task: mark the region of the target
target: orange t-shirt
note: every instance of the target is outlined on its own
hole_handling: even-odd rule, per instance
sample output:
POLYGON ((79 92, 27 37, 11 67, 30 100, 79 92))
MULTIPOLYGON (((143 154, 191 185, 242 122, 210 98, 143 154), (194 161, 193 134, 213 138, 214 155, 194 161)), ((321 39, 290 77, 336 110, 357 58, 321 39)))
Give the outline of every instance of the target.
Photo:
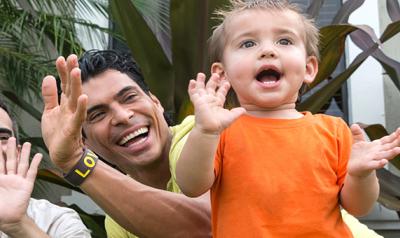
POLYGON ((258 118, 247 115, 242 116, 222 133, 215 161, 215 169, 216 179, 211 191, 213 237, 264 237, 352 237, 351 233, 342 220, 339 208, 339 193, 344 181, 351 148, 351 132, 342 119, 324 115, 312 115, 307 111, 304 117, 297 119, 272 119, 258 118))

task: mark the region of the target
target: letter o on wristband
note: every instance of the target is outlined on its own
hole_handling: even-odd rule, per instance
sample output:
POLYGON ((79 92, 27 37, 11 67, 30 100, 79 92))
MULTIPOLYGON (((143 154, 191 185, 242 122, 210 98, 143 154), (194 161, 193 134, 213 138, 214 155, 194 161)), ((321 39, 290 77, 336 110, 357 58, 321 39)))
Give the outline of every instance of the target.
POLYGON ((84 152, 82 156, 75 166, 71 169, 68 173, 64 174, 64 179, 69 183, 74 186, 80 186, 83 182, 91 173, 96 165, 98 160, 98 156, 93 152, 85 147, 84 152))

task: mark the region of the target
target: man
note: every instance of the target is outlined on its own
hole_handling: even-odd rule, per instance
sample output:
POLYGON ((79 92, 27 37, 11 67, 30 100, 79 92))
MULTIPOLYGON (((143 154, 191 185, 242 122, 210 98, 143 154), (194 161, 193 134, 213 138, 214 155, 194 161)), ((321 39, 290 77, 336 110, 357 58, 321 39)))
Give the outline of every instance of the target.
POLYGON ((31 238, 50 237, 74 237, 78 238, 87 237, 91 237, 90 233, 74 210, 57 206, 45 200, 38 200, 30 198, 33 187, 37 169, 41 159, 41 154, 37 154, 33 157, 31 165, 29 166, 30 143, 24 143, 21 150, 17 149, 16 143, 17 129, 15 122, 10 115, 9 111, 4 102, 0 100, 0 138, 1 140, 0 167, 0 238, 10 237, 31 238))
POLYGON ((66 173, 74 177, 75 166, 82 159, 92 160, 83 155, 84 144, 81 132, 83 127, 85 145, 107 161, 118 166, 127 176, 99 161, 94 169, 82 167, 80 171, 92 171, 83 181, 80 188, 105 210, 105 212, 138 237, 207 237, 211 235, 210 220, 210 208, 208 195, 195 199, 189 198, 183 195, 164 190, 176 191, 173 181, 169 182, 171 178, 169 155, 171 145, 186 133, 173 133, 163 116, 163 108, 157 98, 148 91, 135 64, 129 58, 110 51, 99 52, 88 52, 81 60, 83 85, 81 85, 81 72, 75 55, 68 57, 67 62, 61 57, 57 60, 56 65, 60 75, 62 92, 60 106, 58 103, 55 79, 50 76, 43 80, 42 91, 45 107, 42 119, 42 134, 53 162, 66 173))
MULTIPOLYGON (((211 237, 209 194, 193 199, 180 194, 166 191, 180 191, 175 186, 175 160, 179 155, 187 135, 193 126, 193 118, 188 118, 178 127, 169 127, 163 116, 163 108, 157 98, 149 92, 136 65, 128 56, 109 51, 90 51, 78 62, 76 55, 69 56, 66 61, 61 57, 55 62, 60 76, 62 93, 60 104, 58 102, 57 89, 54 77, 48 76, 43 79, 42 92, 45 105, 42 120, 42 135, 49 150, 52 161, 68 175, 66 179, 77 185, 121 225, 132 233, 141 237, 211 237), (115 165, 123 172, 129 175, 128 177, 95 158, 84 147, 86 146, 107 161, 115 165), (78 175, 73 173, 79 171, 78 175)), ((119 233, 120 237, 130 237, 119 233)))

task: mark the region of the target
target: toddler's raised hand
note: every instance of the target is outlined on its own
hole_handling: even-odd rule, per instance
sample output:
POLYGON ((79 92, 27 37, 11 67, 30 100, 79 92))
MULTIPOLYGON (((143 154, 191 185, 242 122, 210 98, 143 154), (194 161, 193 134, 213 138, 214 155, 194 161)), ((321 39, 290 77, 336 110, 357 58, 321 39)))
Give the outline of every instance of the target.
POLYGON ((188 92, 195 109, 196 126, 204 133, 211 134, 219 134, 235 120, 246 111, 243 107, 238 107, 230 110, 223 108, 225 98, 230 86, 229 82, 225 80, 221 80, 218 74, 213 74, 205 85, 205 75, 202 73, 198 73, 196 80, 190 80, 188 92))
POLYGON ((348 170, 348 174, 352 176, 363 177, 367 176, 372 173, 376 169, 381 168, 388 163, 389 160, 393 159, 396 155, 400 154, 400 127, 396 131, 389 135, 373 141, 367 142, 362 135, 361 128, 355 124, 351 126, 352 133, 354 142, 352 148, 351 157, 349 161, 348 170))

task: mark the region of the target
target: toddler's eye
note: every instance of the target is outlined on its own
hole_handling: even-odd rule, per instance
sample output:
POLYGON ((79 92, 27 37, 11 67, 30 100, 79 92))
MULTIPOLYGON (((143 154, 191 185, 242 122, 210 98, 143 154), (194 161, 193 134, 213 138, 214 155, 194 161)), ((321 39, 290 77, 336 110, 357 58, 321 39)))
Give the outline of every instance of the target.
POLYGON ((244 41, 242 44, 241 42, 240 48, 249 48, 255 46, 255 42, 250 40, 248 40, 244 41))
POLYGON ((278 42, 279 44, 284 45, 292 45, 292 43, 289 39, 285 39, 284 37, 284 39, 280 39, 278 42))

